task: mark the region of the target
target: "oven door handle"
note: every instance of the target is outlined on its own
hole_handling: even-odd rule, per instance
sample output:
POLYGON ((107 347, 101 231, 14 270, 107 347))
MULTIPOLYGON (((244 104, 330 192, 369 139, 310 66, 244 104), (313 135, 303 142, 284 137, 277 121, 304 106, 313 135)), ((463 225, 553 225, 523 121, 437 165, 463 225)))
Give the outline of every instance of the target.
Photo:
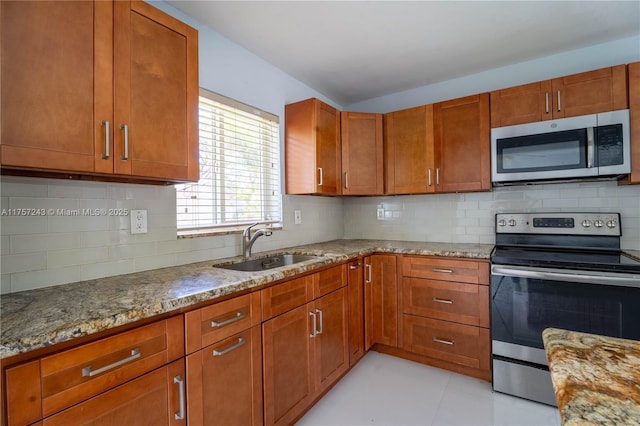
POLYGON ((604 272, 567 270, 559 269, 510 266, 492 265, 491 270, 492 275, 506 276, 569 282, 576 283, 582 283, 602 285, 624 286, 640 288, 640 275, 635 274, 617 273, 613 274, 604 272))

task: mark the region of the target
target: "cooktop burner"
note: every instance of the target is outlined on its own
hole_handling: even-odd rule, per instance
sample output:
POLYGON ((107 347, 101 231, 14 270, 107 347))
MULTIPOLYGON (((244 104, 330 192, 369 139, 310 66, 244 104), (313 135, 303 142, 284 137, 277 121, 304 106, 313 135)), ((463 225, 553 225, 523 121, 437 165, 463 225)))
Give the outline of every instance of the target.
POLYGON ((503 247, 497 246, 492 253, 491 260, 493 264, 539 267, 601 271, 612 271, 636 273, 640 271, 640 260, 636 259, 621 252, 594 252, 559 250, 531 249, 512 247, 503 247))

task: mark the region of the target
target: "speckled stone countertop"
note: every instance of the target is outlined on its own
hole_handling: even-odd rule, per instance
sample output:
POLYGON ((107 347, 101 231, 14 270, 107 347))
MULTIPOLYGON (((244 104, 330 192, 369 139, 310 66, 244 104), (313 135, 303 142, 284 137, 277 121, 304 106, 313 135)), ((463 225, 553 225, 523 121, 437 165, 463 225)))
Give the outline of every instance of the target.
POLYGON ((272 282, 327 265, 374 253, 394 253, 489 259, 493 246, 486 244, 461 244, 409 242, 374 240, 338 240, 295 247, 254 254, 253 259, 283 252, 321 256, 323 258, 260 272, 242 272, 211 267, 241 261, 241 257, 228 258, 80 282, 4 295, 0 299, 0 360, 9 357, 162 314, 185 309, 193 305, 245 290, 260 287, 272 282))
POLYGON ((543 339, 549 363, 550 372, 563 425, 640 425, 640 341, 621 339, 558 329, 550 328, 543 331, 543 339))

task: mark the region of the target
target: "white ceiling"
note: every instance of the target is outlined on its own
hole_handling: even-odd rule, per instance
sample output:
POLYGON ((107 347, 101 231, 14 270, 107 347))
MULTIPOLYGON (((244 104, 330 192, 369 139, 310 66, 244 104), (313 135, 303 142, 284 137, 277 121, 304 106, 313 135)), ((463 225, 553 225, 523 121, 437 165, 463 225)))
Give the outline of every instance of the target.
POLYGON ((368 99, 565 51, 640 34, 640 1, 333 1, 199 1, 173 0, 171 4, 341 105, 348 105, 368 99))

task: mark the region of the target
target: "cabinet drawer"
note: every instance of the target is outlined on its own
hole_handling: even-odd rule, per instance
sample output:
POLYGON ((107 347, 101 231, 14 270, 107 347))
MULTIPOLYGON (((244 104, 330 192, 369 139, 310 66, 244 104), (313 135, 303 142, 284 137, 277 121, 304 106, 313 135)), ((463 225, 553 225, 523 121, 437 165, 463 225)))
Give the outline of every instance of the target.
POLYGON ((411 352, 428 356, 437 359, 481 370, 488 370, 490 357, 490 338, 488 329, 413 316, 404 314, 403 319, 404 348, 411 352))
POLYGON ((185 328, 187 353, 191 353, 251 327, 261 323, 260 302, 260 294, 257 292, 241 296, 203 308, 185 314, 185 328))
POLYGON ((186 425, 186 411, 185 400, 179 396, 184 392, 185 367, 182 359, 155 370, 118 387, 88 400, 48 418, 43 421, 43 426, 92 425, 186 425))
POLYGON ((412 278, 403 278, 403 313, 427 317, 489 328, 489 287, 482 285, 412 278))
POLYGON ((109 337, 41 359, 40 367, 41 373, 43 414, 45 417, 159 367, 184 355, 184 346, 183 319, 181 315, 109 337))
POLYGON ((285 282, 263 290, 261 292, 262 320, 265 321, 287 311, 302 305, 313 299, 314 275, 310 275, 285 282))
POLYGON ((439 259, 419 256, 405 256, 403 259, 403 275, 411 277, 432 279, 446 281, 452 281, 489 285, 489 264, 486 262, 463 260, 439 259))
POLYGON ((314 298, 317 298, 327 294, 347 284, 346 275, 346 265, 340 265, 342 266, 335 267, 316 273, 314 277, 314 298))

